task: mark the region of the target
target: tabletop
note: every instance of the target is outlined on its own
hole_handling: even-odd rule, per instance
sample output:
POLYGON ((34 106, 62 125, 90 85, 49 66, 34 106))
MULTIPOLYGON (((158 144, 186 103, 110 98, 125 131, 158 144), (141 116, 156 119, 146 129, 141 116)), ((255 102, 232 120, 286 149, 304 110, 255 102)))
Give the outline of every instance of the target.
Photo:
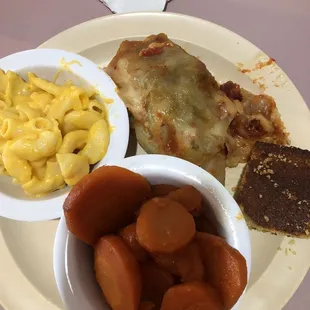
MULTIPOLYGON (((275 58, 280 67, 286 72, 299 90, 307 103, 310 107, 309 77, 310 67, 309 57, 310 53, 310 1, 306 0, 225 0, 172 0, 167 7, 167 11, 185 14, 203 18, 228 28, 249 40, 267 53, 270 57, 275 58)), ((9 54, 22 50, 34 48, 51 37, 68 28, 85 21, 112 13, 97 0, 0 0, 0 58, 9 54)), ((310 298, 310 272, 293 297, 284 308, 284 310, 309 310, 310 298)))

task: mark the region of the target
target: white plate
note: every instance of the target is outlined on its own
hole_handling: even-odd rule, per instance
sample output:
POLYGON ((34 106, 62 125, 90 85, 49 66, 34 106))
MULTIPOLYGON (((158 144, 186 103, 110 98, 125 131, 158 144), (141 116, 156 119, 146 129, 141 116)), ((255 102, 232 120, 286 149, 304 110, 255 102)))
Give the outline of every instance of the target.
MULTIPOLYGON (((174 40, 179 43, 190 53, 199 57, 220 81, 231 79, 252 91, 259 93, 260 89, 247 75, 240 72, 237 65, 243 64, 245 68, 254 68, 258 62, 270 59, 256 47, 241 37, 224 28, 203 20, 187 16, 167 13, 136 13, 125 15, 114 15, 93 20, 69 29, 46 42, 41 46, 48 48, 59 48, 79 53, 100 65, 106 65, 115 53, 121 41, 126 38, 141 38, 153 33, 165 32, 174 40)), ((53 239, 57 221, 28 224, 2 219, 1 224, 2 235, 0 239, 1 259, 0 301, 7 310, 55 310, 61 308, 61 304, 52 274, 52 255, 53 239)), ((310 242, 306 240, 296 240, 293 245, 290 239, 251 231, 252 251, 252 272, 248 289, 240 305, 240 310, 276 310, 282 308, 295 291, 309 268, 310 242)), ((310 138, 304 134, 310 132, 310 113, 298 91, 289 79, 277 65, 273 63, 251 73, 253 78, 262 78, 256 82, 264 83, 267 93, 275 98, 284 122, 291 135, 292 144, 304 148, 310 149, 310 138)), ((228 170, 226 188, 231 191, 236 184, 240 175, 241 167, 228 170)))
MULTIPOLYGON (((93 87, 103 96, 113 99, 113 104, 104 104, 108 112, 109 123, 114 129, 110 136, 110 142, 106 155, 93 167, 96 168, 105 164, 112 160, 124 158, 127 149, 129 136, 129 125, 127 109, 124 104, 115 91, 115 85, 111 78, 100 69, 94 63, 79 55, 62 50, 48 49, 36 49, 16 53, 0 59, 0 68, 5 71, 10 70, 16 72, 27 80, 27 72, 33 72, 39 77, 52 81, 57 75, 57 84, 63 84, 70 79, 74 85, 86 88, 93 87)), ((6 217, 12 219, 26 221, 41 221, 59 218, 62 213, 62 205, 70 189, 68 186, 40 198, 30 198, 25 195, 20 185, 13 184, 10 176, 0 176, 0 216, 6 217)))

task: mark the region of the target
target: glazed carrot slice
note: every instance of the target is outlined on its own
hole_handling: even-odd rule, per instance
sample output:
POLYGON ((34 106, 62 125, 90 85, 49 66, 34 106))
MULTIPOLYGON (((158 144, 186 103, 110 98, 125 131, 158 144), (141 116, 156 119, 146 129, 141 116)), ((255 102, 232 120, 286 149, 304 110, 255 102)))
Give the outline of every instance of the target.
POLYGON ((188 185, 185 186, 175 191, 169 193, 167 197, 182 204, 189 212, 194 212, 196 213, 200 211, 202 203, 202 195, 195 187, 188 185))
POLYGON ((196 230, 199 232, 205 232, 214 235, 218 235, 218 232, 216 226, 207 218, 203 215, 201 215, 195 218, 196 230))
POLYGON ((94 265, 96 278, 100 286, 107 301, 113 310, 136 310, 139 305, 141 293, 141 277, 138 263, 128 247, 119 236, 112 235, 108 235, 99 239, 94 248, 94 265))
POLYGON ((191 310, 193 309, 198 310, 224 310, 217 293, 211 286, 206 283, 199 281, 194 282, 190 282, 174 286, 169 289, 164 296, 161 308, 161 310, 191 310))
POLYGON ((124 241, 129 247, 134 255, 138 262, 143 262, 147 260, 148 256, 148 254, 146 250, 141 246, 137 240, 136 231, 136 223, 132 223, 120 231, 119 235, 121 236, 124 241))
POLYGON ((138 210, 144 200, 150 197, 151 189, 147 180, 142 176, 124 168, 113 166, 104 166, 97 169, 90 174, 82 178, 71 190, 64 203, 63 207, 67 226, 70 232, 78 238, 88 244, 93 245, 99 238, 105 234, 117 232, 120 229, 134 221, 136 211, 138 210))
POLYGON ((243 292, 247 283, 247 268, 245 258, 240 253, 240 252, 233 248, 222 238, 206 233, 196 233, 196 239, 199 245, 204 263, 206 274, 206 278, 207 282, 217 289, 220 295, 222 303, 223 303, 226 309, 231 309, 235 303, 236 303, 243 292))
POLYGON ((186 282, 204 279, 204 268, 203 263, 198 245, 194 239, 189 245, 182 249, 176 252, 169 254, 158 254, 152 255, 157 264, 164 268, 172 274, 180 277, 182 282, 186 282))
POLYGON ((152 190, 152 197, 160 197, 165 196, 174 191, 178 189, 180 189, 179 188, 173 185, 165 184, 156 184, 158 185, 153 185, 151 186, 152 190))
POLYGON ((155 309, 155 305, 151 302, 146 301, 142 302, 141 301, 139 308, 139 310, 153 310, 155 309))
POLYGON ((174 285, 174 279, 172 275, 168 272, 156 264, 152 261, 148 261, 148 262, 141 264, 140 267, 142 282, 142 294, 141 299, 146 301, 150 301, 159 308, 163 297, 165 293, 170 287, 174 285))
POLYGON ((195 223, 191 214, 179 203, 166 198, 154 198, 144 204, 140 210, 140 213, 137 220, 136 229, 138 242, 149 252, 162 253, 171 253, 180 249, 187 245, 193 238, 195 234, 195 223))

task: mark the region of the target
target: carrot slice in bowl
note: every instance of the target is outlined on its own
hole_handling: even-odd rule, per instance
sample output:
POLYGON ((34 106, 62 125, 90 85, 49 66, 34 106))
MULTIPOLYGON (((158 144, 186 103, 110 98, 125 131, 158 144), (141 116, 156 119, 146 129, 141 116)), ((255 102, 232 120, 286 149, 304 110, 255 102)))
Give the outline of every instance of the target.
POLYGON ((139 216, 138 216, 136 229, 138 242, 149 252, 162 253, 171 253, 185 247, 193 238, 195 234, 195 223, 191 214, 179 203, 166 198, 153 198, 144 204, 140 210, 139 216))
POLYGON ((120 237, 115 235, 108 235, 99 239, 94 248, 94 265, 96 278, 100 286, 107 301, 113 310, 135 310, 139 307, 141 292, 141 277, 138 263, 128 247, 120 237))

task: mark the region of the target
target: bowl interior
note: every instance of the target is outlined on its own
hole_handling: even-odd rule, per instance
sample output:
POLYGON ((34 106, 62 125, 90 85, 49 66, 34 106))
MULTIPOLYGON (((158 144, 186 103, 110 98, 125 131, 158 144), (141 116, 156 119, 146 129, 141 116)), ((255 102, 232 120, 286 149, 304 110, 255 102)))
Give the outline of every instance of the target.
MULTIPOLYGON (((72 81, 74 85, 82 87, 90 90, 91 86, 86 80, 70 71, 66 70, 61 70, 61 68, 56 66, 42 66, 24 65, 26 66, 19 70, 13 70, 18 74, 25 80, 28 80, 27 75, 28 71, 34 73, 39 77, 54 82, 56 76, 57 77, 56 84, 61 85, 68 81, 72 81)), ((54 192, 50 194, 40 198, 32 198, 25 196, 21 186, 12 183, 12 178, 8 176, 0 176, 0 192, 6 195, 19 200, 27 201, 42 201, 61 196, 68 194, 69 190, 68 186, 63 189, 54 192)), ((108 110, 108 106, 98 98, 106 107, 108 110)))
MULTIPOLYGON (((93 63, 85 58, 75 54, 59 50, 50 50, 40 49, 27 51, 11 55, 1 60, 0 61, 0 69, 7 70, 11 70, 17 73, 27 80, 27 72, 34 72, 38 77, 54 82, 59 85, 63 85, 66 81, 71 81, 74 85, 82 87, 86 89, 95 89, 100 93, 97 98, 106 108, 110 125, 113 130, 110 135, 110 143, 105 157, 92 168, 94 169, 112 160, 124 158, 128 144, 129 134, 129 123, 127 111, 124 104, 115 92, 115 85, 111 79, 100 69, 93 63), (113 99, 113 103, 108 104, 103 101, 102 96, 113 99)), ((20 186, 12 184, 12 178, 7 176, 0 176, 0 199, 6 203, 1 210, 1 215, 12 219, 32 221, 37 220, 46 220, 60 217, 62 213, 61 207, 64 200, 70 189, 68 186, 63 189, 59 190, 40 198, 30 198, 26 196, 20 186), (42 203, 45 204, 43 209, 42 203)))
MULTIPOLYGON (((248 229, 243 219, 240 219, 240 210, 235 201, 221 184, 210 175, 198 167, 182 160, 160 155, 142 155, 128 158, 117 164, 129 169, 146 177, 151 184, 170 184, 178 186, 187 185, 193 185, 201 192, 204 198, 204 212, 215 221, 220 232, 230 245, 236 248, 243 254, 247 261, 248 269, 250 272, 250 245, 248 229)), ((109 309, 105 302, 99 287, 96 282, 93 267, 93 249, 80 241, 70 233, 67 232, 64 218, 62 218, 56 235, 54 253, 54 269, 58 288, 63 299, 68 309, 77 309, 78 306, 85 310, 90 310, 109 309)))

